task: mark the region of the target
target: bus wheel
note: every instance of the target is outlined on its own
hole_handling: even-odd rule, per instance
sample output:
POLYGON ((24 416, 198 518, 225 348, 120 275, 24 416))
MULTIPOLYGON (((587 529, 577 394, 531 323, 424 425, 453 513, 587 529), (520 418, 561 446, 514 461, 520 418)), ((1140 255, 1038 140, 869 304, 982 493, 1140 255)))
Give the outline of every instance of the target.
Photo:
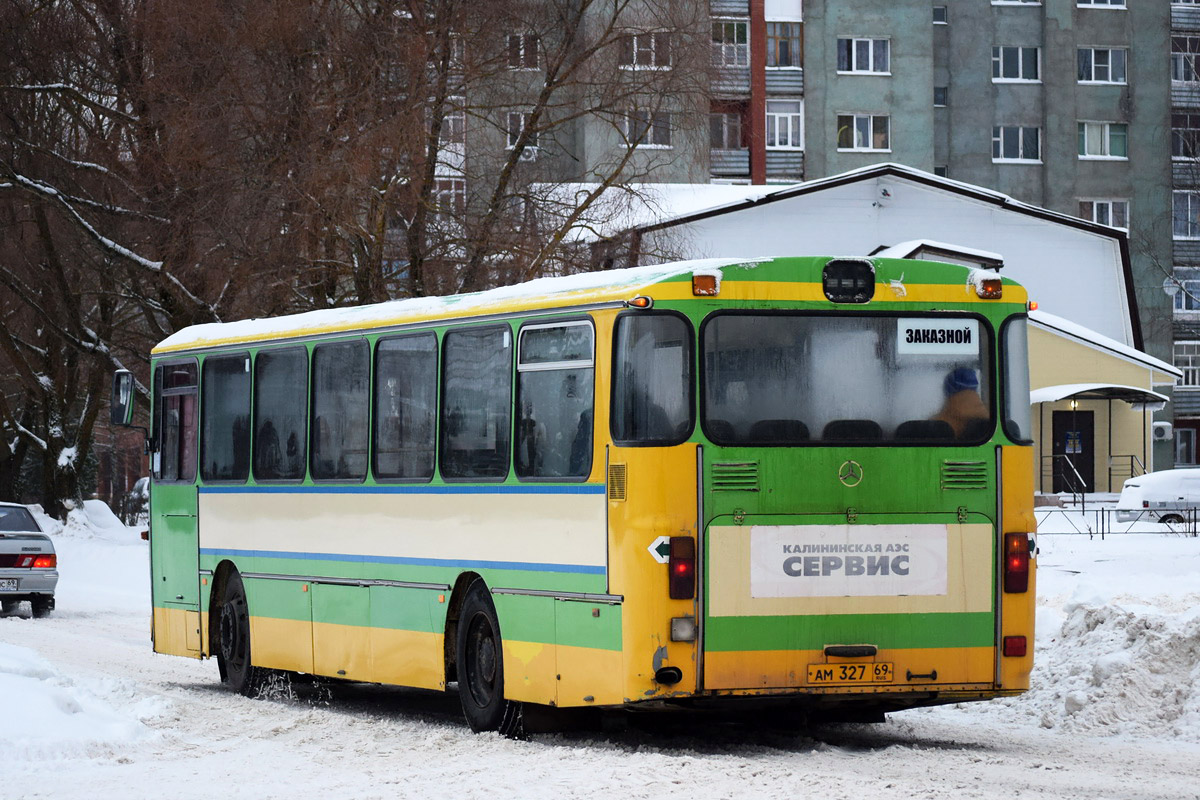
POLYGON ((251 663, 249 612, 244 587, 240 574, 233 572, 227 578, 219 613, 219 641, 217 651, 218 664, 224 681, 232 689, 246 696, 256 696, 262 686, 266 672, 251 663))
POLYGON ((502 642, 493 602, 483 580, 477 580, 468 589, 462 607, 457 629, 457 675, 459 696, 465 718, 474 732, 496 731, 510 738, 522 736, 521 704, 504 699, 502 642))

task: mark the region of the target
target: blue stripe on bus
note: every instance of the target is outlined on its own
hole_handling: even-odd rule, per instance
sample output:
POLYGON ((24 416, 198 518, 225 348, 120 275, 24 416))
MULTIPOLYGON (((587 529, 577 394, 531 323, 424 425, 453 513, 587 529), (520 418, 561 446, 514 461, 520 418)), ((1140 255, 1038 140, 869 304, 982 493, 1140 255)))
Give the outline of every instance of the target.
POLYGON ((348 485, 309 486, 305 485, 278 485, 200 486, 197 491, 208 494, 268 493, 287 494, 351 494, 355 493, 378 494, 587 494, 604 494, 607 488, 602 484, 554 485, 432 485, 386 485, 382 486, 348 485))
POLYGON ((221 548, 199 548, 200 555, 217 556, 282 558, 329 561, 333 560, 366 563, 463 568, 476 568, 603 575, 607 572, 604 566, 523 562, 487 561, 361 555, 283 551, 227 549, 221 548))

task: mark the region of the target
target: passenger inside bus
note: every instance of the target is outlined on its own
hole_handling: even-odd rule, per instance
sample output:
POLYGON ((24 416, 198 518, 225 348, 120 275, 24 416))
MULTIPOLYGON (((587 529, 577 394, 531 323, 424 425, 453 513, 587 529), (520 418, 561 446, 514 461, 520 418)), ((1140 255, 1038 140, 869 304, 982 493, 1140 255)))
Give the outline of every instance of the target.
POLYGON ((978 424, 972 425, 976 421, 986 421, 990 419, 990 413, 980 396, 978 375, 974 369, 967 367, 957 367, 947 374, 943 384, 945 399, 942 410, 931 419, 943 421, 949 424, 953 430, 956 438, 963 439, 969 431, 973 433, 979 429, 978 424))

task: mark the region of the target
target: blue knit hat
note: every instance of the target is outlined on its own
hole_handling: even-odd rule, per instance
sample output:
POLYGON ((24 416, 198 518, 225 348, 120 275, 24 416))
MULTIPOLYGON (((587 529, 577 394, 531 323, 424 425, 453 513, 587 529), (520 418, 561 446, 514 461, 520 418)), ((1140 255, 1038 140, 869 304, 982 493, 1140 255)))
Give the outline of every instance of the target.
POLYGON ((975 370, 968 367, 958 367, 951 371, 945 379, 944 384, 945 395, 949 396, 961 391, 969 389, 973 390, 977 390, 979 386, 979 381, 975 370))

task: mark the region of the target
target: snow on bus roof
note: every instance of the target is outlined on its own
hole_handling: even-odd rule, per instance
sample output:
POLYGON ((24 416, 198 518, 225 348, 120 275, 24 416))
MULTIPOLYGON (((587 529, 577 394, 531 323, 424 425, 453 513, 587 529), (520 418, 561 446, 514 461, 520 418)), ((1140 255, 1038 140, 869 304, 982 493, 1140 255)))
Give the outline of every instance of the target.
POLYGON ((731 266, 749 266, 772 259, 760 258, 710 258, 535 279, 527 282, 474 293, 396 300, 367 305, 318 310, 283 316, 189 326, 164 339, 153 349, 155 353, 196 347, 248 342, 351 330, 402 323, 438 316, 467 316, 497 310, 501 306, 540 299, 570 299, 579 295, 591 294, 590 301, 624 299, 643 287, 689 273, 708 272, 731 266))

